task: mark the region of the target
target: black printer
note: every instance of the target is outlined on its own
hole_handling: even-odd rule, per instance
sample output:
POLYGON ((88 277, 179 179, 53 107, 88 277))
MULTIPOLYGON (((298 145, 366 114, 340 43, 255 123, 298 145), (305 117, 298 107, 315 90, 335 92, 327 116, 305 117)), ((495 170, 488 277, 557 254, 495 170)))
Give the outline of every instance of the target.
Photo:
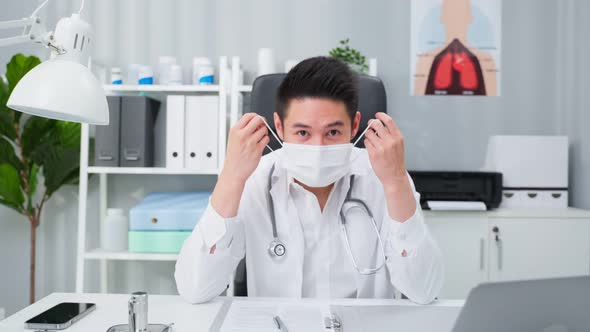
POLYGON ((459 202, 482 202, 487 210, 497 208, 500 204, 502 197, 502 174, 494 172, 477 172, 455 171, 409 171, 416 187, 416 191, 421 194, 420 203, 423 209, 430 209, 429 202, 459 202))

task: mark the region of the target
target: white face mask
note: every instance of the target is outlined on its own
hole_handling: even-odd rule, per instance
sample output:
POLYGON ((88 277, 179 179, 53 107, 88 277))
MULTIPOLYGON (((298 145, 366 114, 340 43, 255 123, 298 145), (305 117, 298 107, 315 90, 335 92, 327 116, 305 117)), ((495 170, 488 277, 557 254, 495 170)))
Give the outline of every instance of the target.
POLYGON ((265 121, 265 125, 278 142, 282 145, 282 155, 281 159, 282 165, 287 171, 289 175, 301 182, 310 187, 325 187, 335 182, 346 175, 350 172, 352 148, 359 142, 371 125, 371 120, 365 130, 354 143, 350 143, 333 145, 318 145, 283 143, 280 140, 265 121))

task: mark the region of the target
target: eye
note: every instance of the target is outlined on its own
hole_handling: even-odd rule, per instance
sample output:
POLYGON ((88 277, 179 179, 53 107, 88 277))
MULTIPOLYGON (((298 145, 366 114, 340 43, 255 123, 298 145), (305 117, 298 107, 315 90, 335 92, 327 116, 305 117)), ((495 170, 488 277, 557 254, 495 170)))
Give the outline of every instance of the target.
POLYGON ((296 134, 301 137, 306 137, 308 135, 307 131, 303 130, 300 130, 299 132, 298 130, 296 134))
POLYGON ((340 135, 340 131, 335 129, 333 129, 328 132, 328 136, 336 136, 340 135))

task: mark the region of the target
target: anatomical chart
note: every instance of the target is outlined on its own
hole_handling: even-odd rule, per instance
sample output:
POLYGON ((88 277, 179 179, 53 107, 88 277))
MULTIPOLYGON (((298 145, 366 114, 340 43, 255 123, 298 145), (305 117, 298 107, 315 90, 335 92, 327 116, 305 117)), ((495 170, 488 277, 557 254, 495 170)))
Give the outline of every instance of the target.
POLYGON ((501 32, 501 0, 411 0, 411 53, 410 90, 412 95, 421 96, 425 95, 484 96, 500 96, 501 32))

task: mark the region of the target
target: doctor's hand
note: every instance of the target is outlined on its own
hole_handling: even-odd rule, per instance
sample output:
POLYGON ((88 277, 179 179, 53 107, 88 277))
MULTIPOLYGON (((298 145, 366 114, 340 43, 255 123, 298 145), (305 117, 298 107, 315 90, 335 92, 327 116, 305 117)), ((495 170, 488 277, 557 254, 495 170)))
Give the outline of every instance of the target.
POLYGON ((370 121, 370 129, 366 132, 364 142, 369 155, 369 158, 374 171, 382 183, 386 185, 401 178, 407 177, 406 172, 404 152, 404 144, 402 134, 390 116, 381 112, 376 114, 376 120, 370 121))
POLYGON ((247 113, 231 128, 229 132, 226 157, 221 175, 233 178, 236 181, 243 183, 247 180, 257 167, 260 161, 263 152, 266 146, 269 142, 268 131, 263 121, 258 114, 252 113, 247 113))
POLYGON ((370 123, 370 129, 366 132, 364 141, 372 167, 375 173, 384 187, 389 215, 392 219, 404 222, 413 215, 416 209, 416 205, 414 197, 413 189, 408 178, 405 163, 405 156, 403 136, 391 117, 384 113, 376 113, 376 119, 370 123))
POLYGON ((230 218, 236 216, 238 211, 240 201, 246 181, 258 166, 264 149, 269 142, 268 131, 263 121, 257 114, 251 113, 247 113, 230 129, 228 139, 226 158, 221 172, 214 190, 211 197, 211 205, 216 212, 223 218, 230 218))

